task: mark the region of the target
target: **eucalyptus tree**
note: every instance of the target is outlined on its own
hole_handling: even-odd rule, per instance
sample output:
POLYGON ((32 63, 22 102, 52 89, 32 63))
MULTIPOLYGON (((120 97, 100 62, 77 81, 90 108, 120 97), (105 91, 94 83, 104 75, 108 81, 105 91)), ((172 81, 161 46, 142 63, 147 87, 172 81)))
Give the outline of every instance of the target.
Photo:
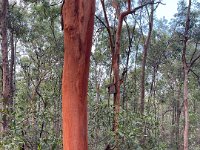
POLYGON ((198 11, 199 10, 195 8, 198 3, 193 2, 190 0, 188 1, 188 5, 187 7, 186 1, 179 1, 178 10, 178 15, 177 13, 175 17, 177 19, 175 27, 176 26, 174 35, 177 35, 179 45, 181 45, 182 54, 181 55, 181 59, 183 70, 183 72, 182 70, 184 76, 183 81, 183 105, 182 105, 184 109, 183 114, 184 112, 184 133, 183 135, 184 139, 183 143, 184 149, 188 149, 189 147, 188 142, 189 132, 188 134, 189 128, 189 120, 190 108, 189 97, 190 91, 187 89, 189 89, 190 73, 195 64, 197 63, 200 56, 197 41, 200 41, 196 38, 195 34, 197 31, 198 26, 199 22, 198 17, 199 19, 198 11))
MULTIPOLYGON (((149 4, 154 5, 154 2, 154 1, 139 3, 139 6, 135 7, 133 7, 133 2, 130 1, 130 0, 125 3, 126 7, 122 7, 123 2, 113 1, 112 2, 112 6, 113 6, 116 13, 115 12, 116 19, 117 17, 117 22, 115 36, 114 35, 115 38, 113 39, 111 31, 111 26, 109 22, 106 9, 104 0, 101 0, 101 2, 105 19, 105 23, 109 36, 110 45, 111 49, 112 59, 112 67, 114 79, 114 84, 115 88, 114 97, 114 120, 113 129, 115 133, 115 140, 117 147, 118 145, 118 138, 119 140, 118 133, 119 120, 120 106, 120 87, 121 83, 120 81, 120 77, 119 72, 120 74, 120 67, 119 69, 120 63, 120 51, 121 39, 122 27, 124 19, 130 14, 133 14, 138 10, 144 7, 149 4)), ((159 3, 160 2, 155 2, 155 3, 159 3)))
MULTIPOLYGON (((143 52, 142 65, 141 80, 141 86, 140 93, 141 91, 140 100, 140 112, 143 116, 144 115, 144 111, 145 107, 144 108, 145 98, 145 69, 146 65, 147 53, 150 43, 152 31, 153 29, 153 25, 154 9, 154 2, 153 0, 151 6, 150 11, 151 12, 146 14, 150 14, 148 16, 149 20, 148 25, 148 33, 144 43, 144 48, 143 52)), ((148 10, 147 11, 148 13, 148 10)))
POLYGON ((94 22, 95 0, 85 0, 77 1, 69 0, 63 2, 62 12, 64 35, 64 63, 62 83, 62 105, 63 127, 63 146, 64 150, 70 149, 71 150, 80 150, 78 149, 86 150, 88 149, 87 130, 87 93, 88 85, 89 67, 90 57, 92 42, 93 28, 94 22))

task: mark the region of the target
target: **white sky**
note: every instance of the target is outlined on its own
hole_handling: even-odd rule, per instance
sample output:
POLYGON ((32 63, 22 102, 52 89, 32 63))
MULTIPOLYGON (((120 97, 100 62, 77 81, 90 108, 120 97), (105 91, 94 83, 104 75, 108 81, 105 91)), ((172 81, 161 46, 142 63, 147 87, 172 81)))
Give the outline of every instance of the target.
POLYGON ((177 14, 177 4, 178 0, 163 0, 163 3, 167 5, 159 5, 157 9, 157 16, 159 19, 164 17, 164 15, 166 19, 169 20, 174 17, 173 16, 176 12, 177 14))
MULTIPOLYGON (((177 14, 177 4, 179 0, 162 0, 162 2, 166 5, 162 5, 162 4, 158 6, 157 11, 157 17, 160 19, 164 17, 168 20, 169 20, 174 17, 173 16, 176 12, 177 14)), ((15 1, 20 2, 20 0, 12 0, 10 1, 15 1)), ((200 3, 200 0, 196 0, 199 1, 200 3)), ((187 3, 188 0, 186 0, 187 3)))

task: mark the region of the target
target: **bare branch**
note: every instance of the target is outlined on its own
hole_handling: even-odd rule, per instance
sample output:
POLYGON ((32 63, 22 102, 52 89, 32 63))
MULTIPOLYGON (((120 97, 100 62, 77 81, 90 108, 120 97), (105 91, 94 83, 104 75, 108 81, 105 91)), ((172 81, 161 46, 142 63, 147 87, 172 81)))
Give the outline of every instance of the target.
POLYGON ((111 32, 109 23, 106 11, 104 0, 101 0, 101 4, 103 8, 104 15, 106 23, 107 28, 106 28, 109 35, 109 39, 112 55, 114 52, 114 44, 113 44, 111 32))
POLYGON ((200 58, 200 53, 196 58, 191 61, 190 66, 191 68, 193 66, 196 61, 200 58))
POLYGON ((198 74, 197 76, 197 72, 196 74, 191 68, 190 70, 199 80, 200 76, 198 74))
POLYGON ((191 63, 197 50, 198 43, 196 43, 195 48, 195 49, 190 60, 190 64, 191 63))
POLYGON ((102 24, 107 30, 109 30, 106 24, 96 15, 95 16, 102 24))
POLYGON ((160 1, 156 2, 150 1, 151 2, 146 2, 146 3, 139 5, 141 6, 136 7, 132 10, 128 11, 125 11, 120 14, 122 17, 123 18, 128 15, 134 13, 138 10, 144 7, 145 6, 152 4, 160 4, 161 2, 160 1))

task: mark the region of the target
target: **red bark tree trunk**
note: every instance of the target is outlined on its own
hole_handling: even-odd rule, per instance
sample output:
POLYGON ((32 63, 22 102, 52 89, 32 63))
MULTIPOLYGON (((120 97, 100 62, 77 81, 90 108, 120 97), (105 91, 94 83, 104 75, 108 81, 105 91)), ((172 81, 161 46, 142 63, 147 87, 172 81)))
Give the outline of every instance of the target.
POLYGON ((63 150, 88 150, 87 127, 87 96, 88 82, 89 68, 89 64, 92 42, 93 28, 94 22, 95 0, 80 0, 76 1, 72 0, 68 0, 64 2, 62 11, 64 32, 64 63, 62 83, 62 106, 63 128, 63 150))

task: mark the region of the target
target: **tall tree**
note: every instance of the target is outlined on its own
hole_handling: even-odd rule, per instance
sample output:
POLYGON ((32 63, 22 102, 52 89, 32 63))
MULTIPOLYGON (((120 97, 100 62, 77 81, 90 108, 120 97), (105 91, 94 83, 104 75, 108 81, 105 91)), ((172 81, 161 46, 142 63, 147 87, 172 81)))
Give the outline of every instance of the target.
POLYGON ((63 21, 64 37, 64 66, 63 70, 62 91, 62 105, 63 127, 63 150, 88 150, 87 129, 87 96, 88 82, 89 68, 89 64, 92 42, 93 28, 94 22, 95 0, 81 0, 77 1, 71 0, 64 1, 62 12, 63 21))
MULTIPOLYGON (((120 55, 121 37, 122 29, 124 18, 128 16, 129 14, 133 14, 138 10, 150 4, 152 6, 150 18, 150 33, 148 39, 147 37, 147 42, 145 42, 145 46, 147 50, 149 45, 152 28, 154 5, 154 0, 153 0, 146 2, 146 1, 142 3, 137 7, 133 7, 132 9, 132 5, 131 0, 128 0, 126 3, 126 7, 124 11, 121 11, 120 4, 115 0, 112 1, 112 5, 115 9, 118 20, 117 28, 116 31, 115 36, 115 40, 114 42, 112 41, 111 32, 109 24, 108 19, 105 8, 104 0, 101 0, 101 2, 103 9, 106 22, 106 26, 109 36, 109 40, 111 49, 112 59, 112 67, 114 79, 115 92, 114 95, 114 120, 113 129, 115 133, 115 137, 116 145, 118 145, 118 135, 119 123, 120 103, 120 86, 121 82, 120 77, 120 67, 119 69, 120 63, 120 55)), ((161 2, 157 2, 155 3, 159 3, 161 2)))
MULTIPOLYGON (((151 4, 151 8, 150 13, 148 17, 149 17, 149 23, 148 28, 149 26, 148 35, 147 35, 143 48, 144 46, 143 51, 142 65, 141 80, 141 86, 140 93, 141 91, 140 98, 140 102, 141 102, 140 106, 140 110, 141 114, 144 114, 144 107, 145 103, 144 105, 145 99, 145 71, 147 56, 148 49, 150 44, 151 35, 153 28, 153 22, 154 10, 154 6, 155 5, 151 4)), ((154 3, 154 0, 150 1, 153 3, 154 3)))
POLYGON ((188 147, 189 132, 188 134, 189 128, 189 110, 188 97, 189 91, 188 93, 189 81, 189 74, 192 69, 192 67, 194 67, 195 62, 200 58, 200 54, 197 54, 196 58, 195 55, 199 45, 195 41, 197 40, 198 42, 198 37, 196 40, 196 37, 191 34, 193 30, 194 34, 195 34, 195 30, 194 21, 195 21, 194 12, 191 11, 191 7, 192 3, 191 0, 188 1, 188 5, 186 8, 186 14, 184 26, 183 40, 182 57, 182 62, 184 77, 183 97, 184 109, 184 127, 183 140, 183 144, 184 150, 188 150, 189 146, 188 147), (190 46, 188 45, 193 42, 190 43, 189 40, 193 40, 194 41, 195 49, 189 61, 187 59, 187 54, 188 56, 190 46))
POLYGON ((7 30, 7 22, 8 4, 8 0, 3 0, 2 3, 2 10, 0 16, 1 31, 2 41, 1 45, 2 57, 2 65, 3 75, 2 73, 3 79, 3 89, 2 93, 3 97, 4 112, 3 119, 3 129, 6 130, 7 130, 8 126, 8 115, 7 117, 8 112, 8 108, 10 92, 9 74, 9 70, 8 53, 7 30))
POLYGON ((186 56, 187 43, 189 38, 190 21, 190 14, 191 4, 191 0, 189 0, 189 4, 188 6, 186 20, 185 25, 185 29, 183 45, 182 54, 182 61, 184 72, 184 92, 183 90, 184 96, 184 120, 185 118, 184 123, 184 150, 188 150, 188 134, 189 124, 189 120, 188 103, 188 75, 190 67, 187 63, 186 56))

